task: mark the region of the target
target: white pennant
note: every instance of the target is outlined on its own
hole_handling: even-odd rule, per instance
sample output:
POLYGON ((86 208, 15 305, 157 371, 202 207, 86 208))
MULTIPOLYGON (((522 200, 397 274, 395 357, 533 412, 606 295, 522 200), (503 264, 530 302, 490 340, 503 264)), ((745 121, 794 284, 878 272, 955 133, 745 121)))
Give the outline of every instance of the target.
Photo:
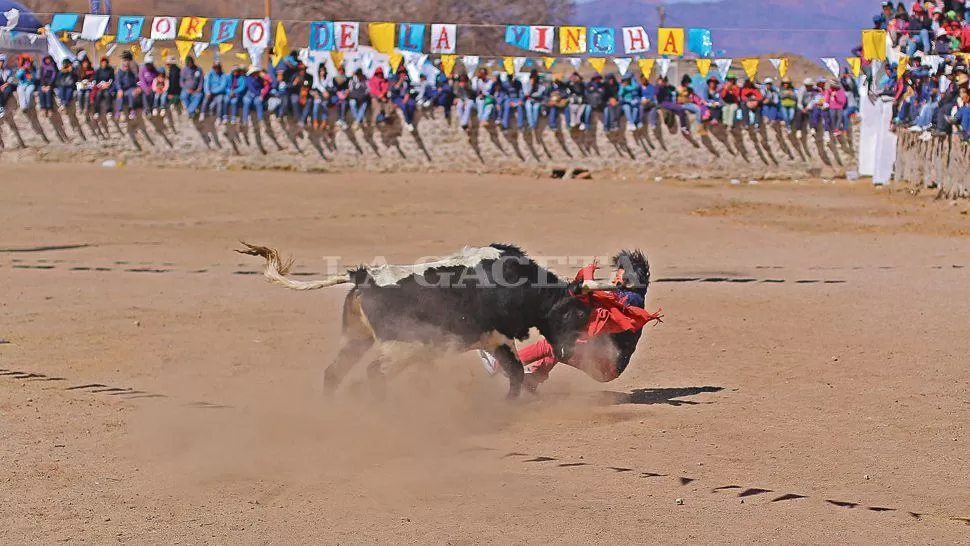
POLYGON ((520 72, 522 68, 525 64, 528 58, 525 57, 515 57, 513 60, 513 67, 515 72, 520 72))
POLYGON ((36 34, 28 34, 28 39, 30 43, 30 44, 34 44, 37 39, 40 36, 36 34))
POLYGON ((871 66, 872 82, 878 82, 881 77, 880 72, 883 65, 881 60, 877 59, 873 59, 871 62, 871 66))
POLYGON ((106 50, 105 57, 110 57, 116 49, 118 44, 116 43, 109 43, 108 46, 106 50))
POLYGON ((655 63, 658 69, 659 74, 664 77, 666 77, 671 63, 671 59, 667 58, 658 58, 655 63))
POLYGON ((469 73, 474 71, 476 67, 480 64, 480 57, 478 56, 467 55, 462 57, 462 63, 466 69, 469 73))
POLYGON ((618 70, 621 77, 626 74, 632 61, 632 58, 614 58, 613 61, 618 70))
POLYGON ((80 33, 78 32, 71 32, 69 35, 71 39, 71 40, 76 41, 80 38, 80 33))
POLYGON ((103 37, 107 28, 109 21, 109 16, 103 15, 86 14, 82 24, 81 39, 88 41, 98 41, 103 37))
POLYGON ((209 44, 206 42, 194 42, 193 47, 193 51, 196 58, 200 57, 204 51, 208 48, 209 44))
POLYGON ((715 59, 714 63, 722 80, 726 79, 730 69, 732 63, 732 59, 715 59))
POLYGON ((148 38, 141 37, 143 38, 139 38, 139 42, 140 48, 143 52, 147 54, 153 48, 154 41, 148 38))
POLYGON ((259 47, 251 47, 247 48, 247 52, 250 58, 250 64, 257 68, 261 67, 261 61, 265 48, 259 47))
POLYGON ((569 59, 574 68, 574 70, 579 70, 582 64, 583 60, 582 58, 574 57, 573 57, 569 59))
MULTIPOLYGON (((50 28, 49 25, 44 27, 48 50, 48 52, 54 59, 57 65, 60 65, 66 59, 74 62, 75 58, 68 49, 57 37, 55 33, 50 32, 50 28)), ((32 36, 37 36, 36 34, 32 34, 32 36)))
POLYGON ((777 72, 780 68, 780 67, 782 59, 780 58, 770 58, 769 60, 777 72))
POLYGON ((19 22, 20 11, 15 8, 11 8, 11 9, 3 13, 7 21, 6 25, 0 28, 0 29, 8 31, 12 31, 18 26, 19 22))
POLYGON ((827 58, 823 58, 821 59, 823 63, 835 77, 839 77, 839 65, 838 61, 834 58, 829 57, 827 58))

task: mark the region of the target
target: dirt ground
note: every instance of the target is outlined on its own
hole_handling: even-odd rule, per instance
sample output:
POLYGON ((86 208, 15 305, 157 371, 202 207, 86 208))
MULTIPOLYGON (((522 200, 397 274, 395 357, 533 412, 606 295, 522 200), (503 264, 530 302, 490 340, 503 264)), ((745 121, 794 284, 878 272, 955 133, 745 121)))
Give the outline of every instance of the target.
POLYGON ((321 175, 116 169, 66 165, 5 166, 0 197, 0 471, 0 542, 271 543, 897 543, 970 543, 970 380, 966 318, 970 313, 970 219, 965 208, 849 183, 660 183, 641 181, 568 181, 468 175, 321 175), (572 369, 558 367, 538 398, 505 403, 506 380, 487 377, 475 355, 449 355, 417 367, 392 385, 387 401, 377 404, 351 386, 331 401, 322 396, 322 374, 336 347, 343 288, 307 293, 283 291, 257 276, 258 260, 232 253, 238 239, 272 245, 295 256, 303 274, 324 272, 328 255, 349 266, 381 256, 393 264, 449 253, 464 245, 511 240, 537 256, 574 256, 569 273, 585 259, 636 246, 649 253, 654 277, 646 306, 664 309, 665 323, 649 327, 627 372, 613 383, 599 384, 572 369))

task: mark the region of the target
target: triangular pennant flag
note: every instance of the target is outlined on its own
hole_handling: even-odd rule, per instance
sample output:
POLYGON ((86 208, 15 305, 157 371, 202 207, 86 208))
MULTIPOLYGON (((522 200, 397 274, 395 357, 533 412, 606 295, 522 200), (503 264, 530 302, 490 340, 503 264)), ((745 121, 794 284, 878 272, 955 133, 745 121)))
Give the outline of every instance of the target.
POLYGON ((200 57, 203 52, 208 48, 209 44, 208 42, 193 42, 193 52, 196 58, 200 57))
POLYGON ((63 42, 67 42, 69 39, 69 33, 65 31, 65 32, 62 33, 60 39, 63 42))
POLYGON ((900 79, 903 77, 908 67, 910 57, 905 55, 901 55, 898 62, 897 67, 897 78, 900 79))
POLYGON ((447 54, 443 54, 440 58, 441 64, 441 68, 445 75, 449 77, 452 75, 455 64, 457 60, 457 55, 447 54))
POLYGON ((235 57, 241 62, 245 62, 249 61, 250 58, 248 53, 244 52, 237 52, 233 54, 235 55, 235 57))
POLYGON ((774 68, 777 70, 781 70, 779 69, 782 59, 780 58, 770 58, 769 60, 774 68))
POLYGON ((751 58, 747 59, 741 59, 742 67, 749 80, 754 80, 757 74, 758 68, 760 63, 760 59, 756 58, 751 58))
POLYGON ((592 66, 597 73, 601 73, 605 67, 606 63, 606 59, 601 57, 591 57, 587 59, 588 63, 592 66))
POLYGON ((109 43, 113 42, 115 37, 112 35, 104 35, 98 40, 97 45, 98 45, 102 48, 103 48, 109 43))
POLYGON ((390 54, 394 48, 396 24, 391 22, 368 23, 368 32, 371 44, 374 49, 382 53, 390 54))
POLYGON ((12 8, 2 14, 5 16, 7 22, 5 26, 0 27, 0 30, 12 31, 16 28, 19 23, 20 12, 17 8, 12 8))
POLYGON ((514 74, 515 70, 515 59, 512 57, 505 57, 503 60, 503 66, 505 70, 508 74, 514 74))
POLYGON ((858 78, 861 72, 861 58, 857 57, 850 57, 845 60, 850 67, 854 76, 854 77, 858 78))
POLYGON ((515 57, 513 64, 515 72, 520 72, 522 68, 525 64, 528 58, 524 57, 515 57))
POLYGON ((712 59, 704 59, 700 58, 696 60, 698 71, 703 78, 707 78, 712 63, 712 59))
POLYGON ((193 45, 191 41, 183 40, 176 40, 175 42, 176 48, 178 52, 179 58, 179 62, 183 62, 188 55, 193 45))
POLYGON ((871 74, 875 81, 878 81, 881 71, 883 67, 883 62, 878 59, 873 59, 871 62, 871 74))
POLYGON ((86 14, 82 24, 81 38, 87 41, 96 41, 102 38, 106 32, 109 20, 109 16, 103 15, 86 14))
POLYGON ((429 54, 420 54, 415 62, 415 66, 422 69, 426 65, 429 58, 429 54))
POLYGON ((544 65, 547 70, 551 69, 554 64, 557 60, 553 57, 543 57, 543 59, 544 65))
POLYGON ((141 37, 139 40, 140 47, 142 51, 147 52, 151 50, 153 46, 154 41, 148 38, 141 37))
POLYGON ((625 58, 614 58, 613 61, 621 77, 626 75, 629 68, 632 62, 631 58, 623 57, 625 58))
POLYGON ((573 58, 570 58, 570 62, 573 66, 575 70, 579 70, 582 64, 583 60, 582 58, 575 57, 571 57, 573 58))
POLYGON ((69 35, 71 40, 76 41, 80 38, 80 33, 78 32, 71 32, 69 35))
POLYGON ((171 50, 168 48, 162 48, 160 52, 160 56, 164 59, 167 59, 171 50))
POLYGON ((394 50, 388 57, 388 60, 390 64, 392 71, 396 73, 398 69, 403 61, 404 57, 398 50, 394 50))
POLYGON ((218 46, 219 52, 223 55, 229 52, 234 47, 232 43, 219 43, 218 46))
POLYGON ((118 44, 108 44, 108 49, 104 50, 104 55, 105 57, 109 57, 114 53, 117 48, 118 50, 118 44))
POLYGON ((468 73, 474 72, 476 67, 480 64, 480 57, 478 56, 467 55, 462 57, 462 63, 468 73))
POLYGON ((344 53, 339 51, 331 51, 330 53, 334 66, 338 68, 343 65, 344 61, 344 53))
POLYGON ((41 34, 28 34, 28 40, 32 45, 40 35, 41 34))
POLYGON ((642 74, 644 78, 649 79, 655 63, 655 60, 651 58, 644 58, 638 60, 638 65, 642 74))
POLYGON ((666 58, 661 58, 656 61, 657 66, 659 74, 663 77, 667 76, 671 62, 671 59, 664 57, 666 58))
POLYGON ((731 67, 732 63, 732 59, 715 59, 714 63, 717 68, 721 80, 725 80, 727 77, 731 67))
POLYGON ((265 51, 265 48, 256 46, 251 47, 247 48, 247 52, 250 60, 250 64, 256 67, 261 67, 261 60, 265 51))
POLYGON ((141 54, 141 50, 138 44, 132 44, 129 46, 129 50, 134 58, 137 59, 141 54))
POLYGON ((288 52, 288 42, 286 32, 282 22, 278 21, 276 29, 274 44, 272 55, 278 60, 283 58, 288 52))
POLYGON ((826 57, 821 59, 822 62, 835 77, 839 77, 839 69, 840 69, 838 61, 834 58, 830 57, 826 57))
POLYGON ((779 75, 782 79, 786 77, 789 69, 790 63, 789 59, 787 57, 781 59, 779 64, 777 68, 779 75))

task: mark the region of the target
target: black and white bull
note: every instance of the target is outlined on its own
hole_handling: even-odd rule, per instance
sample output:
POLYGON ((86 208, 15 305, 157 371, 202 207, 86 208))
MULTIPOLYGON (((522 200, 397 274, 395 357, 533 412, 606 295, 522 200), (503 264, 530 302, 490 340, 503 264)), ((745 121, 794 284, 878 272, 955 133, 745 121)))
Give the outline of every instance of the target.
MULTIPOLYGON (((353 366, 375 345, 381 350, 366 372, 377 390, 383 390, 385 366, 394 362, 394 372, 399 372, 415 361, 434 359, 433 350, 444 348, 461 351, 484 349, 495 356, 510 379, 509 399, 519 396, 525 372, 515 350, 515 340, 524 341, 534 327, 552 344, 560 361, 569 359, 586 329, 591 311, 590 305, 574 297, 584 290, 615 290, 615 286, 604 281, 566 282, 533 260, 515 245, 495 244, 480 248, 467 248, 442 260, 409 266, 362 266, 318 280, 302 281, 286 277, 293 261, 283 262, 274 249, 242 243, 247 247, 237 252, 265 258, 264 275, 272 282, 293 290, 313 290, 343 284, 353 284, 343 304, 342 337, 337 356, 325 372, 325 390, 333 392, 353 366)), ((623 251, 613 258, 614 266, 623 268, 626 287, 645 295, 649 281, 649 267, 643 253, 623 251)), ((641 335, 637 332, 604 336, 612 342, 595 344, 616 360, 618 372, 626 367, 641 335)))

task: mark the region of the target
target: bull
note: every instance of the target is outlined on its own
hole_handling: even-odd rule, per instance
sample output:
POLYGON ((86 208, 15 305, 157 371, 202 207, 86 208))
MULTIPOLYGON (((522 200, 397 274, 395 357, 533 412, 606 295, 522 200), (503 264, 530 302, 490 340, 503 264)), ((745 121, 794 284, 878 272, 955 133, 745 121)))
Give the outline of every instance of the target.
MULTIPOLYGON (((349 371, 372 348, 378 346, 378 355, 367 367, 368 381, 380 395, 388 375, 383 372, 393 362, 397 374, 411 363, 433 359, 433 350, 444 348, 459 351, 484 350, 494 355, 509 379, 508 399, 519 397, 525 372, 515 350, 515 340, 524 341, 533 327, 553 346, 560 361, 569 360, 586 329, 593 307, 579 295, 599 290, 613 290, 617 286, 609 282, 585 280, 565 281, 526 255, 520 248, 509 244, 494 244, 480 248, 465 248, 455 254, 436 261, 407 266, 360 266, 316 280, 305 281, 287 277, 294 260, 281 260, 279 253, 271 248, 243 243, 245 248, 236 252, 265 258, 264 276, 272 283, 294 290, 314 290, 345 284, 353 285, 343 301, 342 334, 338 353, 324 374, 325 391, 333 393, 349 371), (388 348, 407 347, 403 355, 388 348)), ((623 251, 613 258, 613 264, 622 268, 626 287, 645 296, 650 276, 647 258, 639 251, 623 251)), ((608 344, 596 343, 597 350, 607 351, 621 373, 629 362, 640 337, 640 331, 608 335, 608 344)))

